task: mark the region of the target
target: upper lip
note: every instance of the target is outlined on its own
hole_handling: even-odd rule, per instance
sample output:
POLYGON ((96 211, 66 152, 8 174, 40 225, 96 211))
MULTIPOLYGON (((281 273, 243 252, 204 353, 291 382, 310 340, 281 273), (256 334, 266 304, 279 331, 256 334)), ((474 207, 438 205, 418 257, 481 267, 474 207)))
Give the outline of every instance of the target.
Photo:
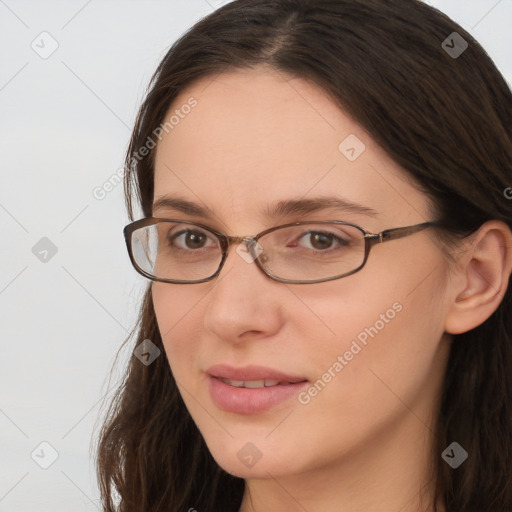
POLYGON ((306 378, 299 376, 289 375, 277 370, 270 368, 261 366, 251 365, 238 368, 223 364, 219 364, 211 367, 207 370, 207 373, 214 377, 240 381, 274 380, 281 382, 302 382, 307 380, 306 378))

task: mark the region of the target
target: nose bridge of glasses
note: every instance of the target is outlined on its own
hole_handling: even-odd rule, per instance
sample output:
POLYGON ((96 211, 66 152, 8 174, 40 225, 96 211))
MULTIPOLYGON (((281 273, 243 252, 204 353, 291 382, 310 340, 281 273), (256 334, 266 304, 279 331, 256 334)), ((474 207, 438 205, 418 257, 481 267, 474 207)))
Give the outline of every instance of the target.
POLYGON ((228 241, 228 245, 245 243, 243 244, 246 244, 248 248, 256 242, 255 237, 251 236, 231 236, 227 235, 226 237, 228 241))
POLYGON ((258 258, 263 251, 263 248, 259 244, 257 239, 258 235, 254 236, 246 235, 248 236, 232 236, 226 235, 225 238, 226 245, 224 250, 226 255, 228 250, 229 246, 241 244, 245 245, 246 249, 242 249, 242 253, 238 247, 236 252, 243 257, 244 260, 249 261, 253 261, 258 258), (246 251, 250 255, 247 260, 245 255, 246 251))

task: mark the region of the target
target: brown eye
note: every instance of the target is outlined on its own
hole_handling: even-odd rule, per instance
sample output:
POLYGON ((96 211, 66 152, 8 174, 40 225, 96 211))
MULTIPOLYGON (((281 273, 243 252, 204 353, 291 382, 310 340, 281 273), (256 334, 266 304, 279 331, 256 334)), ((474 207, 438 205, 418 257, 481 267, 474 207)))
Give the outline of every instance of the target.
POLYGON ((313 248, 322 250, 323 249, 327 249, 331 247, 333 242, 333 235, 328 235, 321 233, 310 234, 310 238, 309 240, 313 248))
MULTIPOLYGON (((183 230, 179 232, 172 234, 169 238, 172 246, 182 250, 192 250, 192 251, 205 248, 207 244, 209 237, 206 233, 196 230, 183 230)), ((212 239, 212 241, 215 246, 215 242, 212 239)))
POLYGON ((351 241, 341 238, 333 233, 327 232, 311 232, 313 231, 306 233, 300 237, 300 240, 305 240, 307 245, 306 246, 307 248, 316 250, 320 251, 324 251, 330 249, 334 246, 338 245, 340 247, 348 246, 351 241))

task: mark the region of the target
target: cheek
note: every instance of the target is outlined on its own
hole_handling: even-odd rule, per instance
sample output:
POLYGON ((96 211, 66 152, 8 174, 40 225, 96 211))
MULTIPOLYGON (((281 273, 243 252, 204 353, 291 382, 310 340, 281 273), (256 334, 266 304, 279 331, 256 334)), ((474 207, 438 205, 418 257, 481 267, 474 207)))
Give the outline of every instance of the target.
POLYGON ((387 360, 393 352, 394 348, 400 345, 403 332, 408 330, 408 316, 407 307, 394 293, 386 294, 366 293, 363 288, 349 285, 341 291, 339 286, 331 292, 325 288, 319 292, 317 297, 297 292, 301 301, 309 306, 309 312, 295 313, 294 324, 295 335, 300 342, 300 350, 312 370, 311 378, 319 379, 333 390, 338 387, 355 386, 366 388, 371 384, 372 378, 367 369, 376 361, 387 360))
POLYGON ((400 275, 371 276, 371 272, 343 283, 344 287, 319 290, 317 296, 300 296, 321 319, 331 332, 325 337, 315 336, 306 321, 299 329, 310 345, 303 348, 316 372, 314 382, 302 400, 308 413, 322 419, 325 430, 324 435, 332 435, 341 420, 352 426, 350 430, 363 432, 372 425, 389 421, 399 413, 408 413, 405 404, 418 404, 422 417, 428 416, 426 396, 432 397, 443 376, 442 368, 447 356, 446 347, 439 348, 443 332, 443 277, 441 271, 431 272, 437 265, 433 261, 410 273, 402 266, 400 275), (379 284, 374 289, 367 285, 372 282, 379 284), (425 402, 421 403, 420 393, 425 393, 425 402))
POLYGON ((192 365, 198 353, 202 326, 201 320, 203 303, 201 300, 203 295, 197 293, 197 290, 186 289, 182 286, 155 282, 152 287, 152 297, 158 326, 166 353, 173 373, 178 380, 180 376, 190 373, 185 370, 192 365))

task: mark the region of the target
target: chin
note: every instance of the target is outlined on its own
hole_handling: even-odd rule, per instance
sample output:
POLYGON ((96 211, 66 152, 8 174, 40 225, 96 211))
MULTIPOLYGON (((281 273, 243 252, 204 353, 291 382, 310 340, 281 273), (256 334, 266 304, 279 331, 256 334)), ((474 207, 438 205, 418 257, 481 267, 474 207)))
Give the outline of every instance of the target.
POLYGON ((225 457, 214 457, 218 465, 226 472, 234 476, 245 479, 266 479, 274 477, 279 477, 290 473, 291 469, 288 464, 286 468, 281 464, 276 461, 265 461, 263 457, 251 467, 249 467, 236 458, 229 458, 225 457))
POLYGON ((250 479, 263 479, 281 476, 295 472, 294 468, 290 465, 290 461, 297 462, 296 455, 288 452, 293 449, 274 445, 263 437, 259 439, 255 436, 251 442, 245 435, 243 440, 230 438, 224 443, 214 441, 207 443, 208 449, 219 466, 228 473, 239 478, 250 479))

